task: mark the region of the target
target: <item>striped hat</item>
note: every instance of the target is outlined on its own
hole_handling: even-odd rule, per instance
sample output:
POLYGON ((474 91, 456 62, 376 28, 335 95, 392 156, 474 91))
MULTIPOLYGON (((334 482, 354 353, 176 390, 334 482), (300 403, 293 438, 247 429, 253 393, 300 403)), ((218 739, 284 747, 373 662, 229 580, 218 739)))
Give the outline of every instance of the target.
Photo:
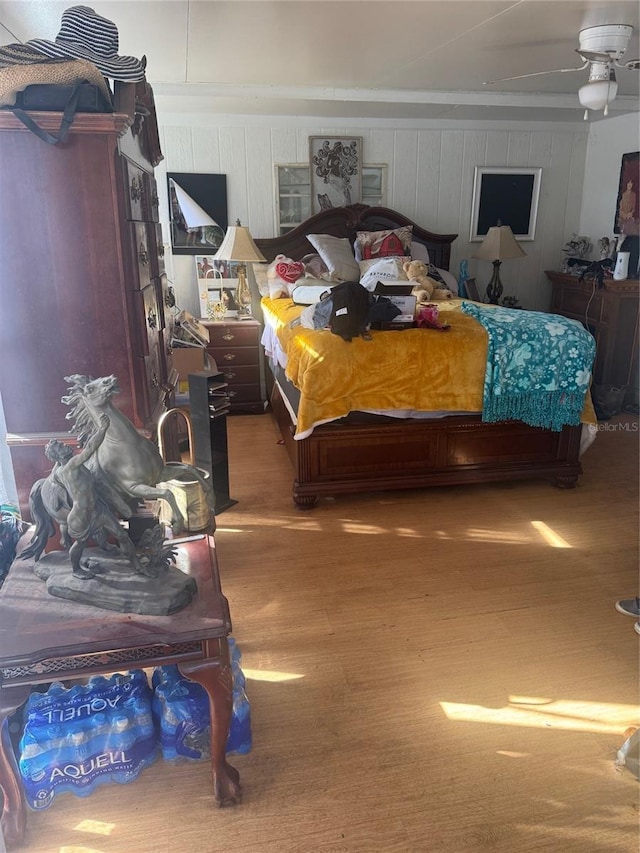
POLYGON ((107 77, 124 82, 136 82, 144 79, 145 67, 143 62, 131 56, 119 56, 117 52, 119 44, 118 30, 114 23, 99 15, 91 8, 84 6, 76 6, 66 9, 62 14, 60 30, 54 42, 43 39, 30 40, 26 44, 50 57, 57 58, 76 58, 89 60, 107 77))

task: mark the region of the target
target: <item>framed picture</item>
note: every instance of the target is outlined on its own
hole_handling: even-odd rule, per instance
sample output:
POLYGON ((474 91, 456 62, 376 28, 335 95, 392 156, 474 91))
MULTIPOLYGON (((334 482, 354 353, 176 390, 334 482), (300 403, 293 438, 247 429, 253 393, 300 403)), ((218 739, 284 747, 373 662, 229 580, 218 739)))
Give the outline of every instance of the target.
POLYGON ((195 173, 168 173, 167 177, 172 247, 172 254, 196 254, 203 255, 207 252, 215 254, 223 241, 228 225, 226 175, 195 173))
POLYGON ((613 230, 615 234, 623 234, 629 236, 636 236, 640 234, 640 152, 625 153, 622 158, 615 217, 615 221, 613 230))
POLYGON ((529 241, 534 240, 540 190, 542 169, 538 167, 507 167, 503 168, 487 167, 475 167, 470 235, 470 242, 481 242, 488 232, 489 228, 498 224, 509 225, 516 239, 520 241, 529 241))
POLYGON ((237 316, 238 308, 236 293, 238 283, 237 262, 216 260, 211 256, 196 255, 195 259, 200 305, 200 317, 210 319, 218 319, 237 316))
POLYGON ((361 202, 362 186, 362 157, 363 141, 362 137, 338 137, 310 136, 311 208, 312 214, 328 209, 361 202))
POLYGON ((476 280, 475 278, 469 278, 465 280, 464 285, 469 299, 473 301, 479 302, 483 301, 479 293, 476 280))

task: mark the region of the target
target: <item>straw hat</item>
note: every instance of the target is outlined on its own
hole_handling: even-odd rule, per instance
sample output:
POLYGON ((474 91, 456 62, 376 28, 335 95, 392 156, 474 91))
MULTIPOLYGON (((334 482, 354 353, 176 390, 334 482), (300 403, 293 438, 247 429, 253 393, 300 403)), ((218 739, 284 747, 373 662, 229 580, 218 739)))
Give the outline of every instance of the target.
MULTIPOLYGON (((56 60, 41 58, 41 60, 30 64, 16 64, 3 66, 0 61, 0 107, 13 106, 16 99, 16 95, 30 85, 37 84, 47 84, 72 85, 79 81, 85 81, 96 85, 100 87, 108 101, 112 101, 111 93, 103 76, 94 64, 86 60, 56 60)), ((6 47, 1 49, 6 52, 6 47)))
POLYGON ((90 60, 104 76, 120 81, 129 82, 136 82, 144 79, 144 63, 133 56, 118 56, 119 39, 117 27, 113 22, 99 15, 91 8, 84 6, 75 6, 67 9, 62 14, 60 30, 54 42, 43 39, 30 40, 26 44, 50 57, 57 58, 74 58, 90 60))

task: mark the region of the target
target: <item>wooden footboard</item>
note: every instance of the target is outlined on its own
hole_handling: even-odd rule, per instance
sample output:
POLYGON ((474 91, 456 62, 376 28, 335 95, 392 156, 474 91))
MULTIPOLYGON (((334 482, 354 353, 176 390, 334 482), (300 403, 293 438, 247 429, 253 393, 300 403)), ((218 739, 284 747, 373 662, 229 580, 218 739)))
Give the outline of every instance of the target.
POLYGON ((559 487, 572 488, 582 471, 579 459, 581 426, 566 427, 560 432, 534 428, 520 422, 483 423, 479 416, 455 416, 434 420, 405 420, 360 416, 317 427, 309 437, 300 441, 294 441, 294 427, 276 384, 271 395, 272 409, 294 468, 293 501, 299 509, 311 509, 321 496, 446 485, 541 478, 552 480, 559 487))

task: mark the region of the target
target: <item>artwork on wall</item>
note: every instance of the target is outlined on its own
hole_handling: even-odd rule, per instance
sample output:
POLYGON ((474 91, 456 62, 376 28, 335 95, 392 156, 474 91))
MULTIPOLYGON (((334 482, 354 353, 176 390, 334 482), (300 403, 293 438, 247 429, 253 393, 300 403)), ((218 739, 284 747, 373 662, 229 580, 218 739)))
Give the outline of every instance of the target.
POLYGON ((338 137, 310 136, 309 139, 310 149, 311 189, 311 212, 316 213, 328 209, 361 202, 362 182, 362 154, 363 142, 362 137, 338 137))
POLYGON ((470 242, 481 242, 492 227, 498 224, 509 225, 515 238, 520 241, 534 240, 540 190, 542 169, 538 167, 475 167, 470 235, 470 242))
POLYGON ((194 173, 167 173, 172 249, 173 254, 197 254, 202 255, 206 252, 215 253, 221 245, 228 225, 226 175, 194 173))
POLYGON ((615 234, 622 234, 628 236, 637 236, 640 232, 640 152, 625 153, 622 157, 614 226, 613 230, 615 234))

